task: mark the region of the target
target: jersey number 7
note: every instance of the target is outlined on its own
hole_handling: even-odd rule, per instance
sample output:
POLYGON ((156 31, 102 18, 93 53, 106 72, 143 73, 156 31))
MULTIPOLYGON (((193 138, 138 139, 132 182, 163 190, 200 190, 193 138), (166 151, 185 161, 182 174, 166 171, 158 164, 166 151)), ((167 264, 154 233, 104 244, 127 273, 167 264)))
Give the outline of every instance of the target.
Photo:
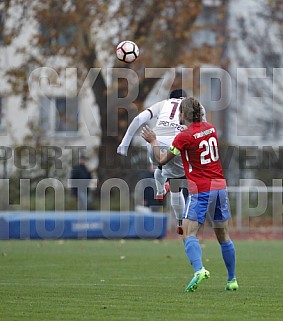
POLYGON ((177 109, 180 103, 178 102, 171 101, 172 106, 173 104, 172 108, 171 115, 170 113, 169 119, 173 119, 175 115, 177 109))

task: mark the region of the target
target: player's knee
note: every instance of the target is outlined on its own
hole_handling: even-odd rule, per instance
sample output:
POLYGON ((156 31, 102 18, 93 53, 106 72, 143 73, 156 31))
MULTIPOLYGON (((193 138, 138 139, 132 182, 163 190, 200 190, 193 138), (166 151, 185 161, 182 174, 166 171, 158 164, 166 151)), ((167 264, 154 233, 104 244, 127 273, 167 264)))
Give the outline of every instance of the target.
POLYGON ((223 228, 214 228, 214 231, 216 236, 219 243, 224 243, 229 241, 230 239, 230 238, 229 234, 227 230, 223 228))
POLYGON ((197 235, 199 228, 200 224, 196 221, 193 221, 189 219, 183 219, 183 228, 184 232, 183 237, 184 239, 188 237, 194 236, 197 237, 197 235))

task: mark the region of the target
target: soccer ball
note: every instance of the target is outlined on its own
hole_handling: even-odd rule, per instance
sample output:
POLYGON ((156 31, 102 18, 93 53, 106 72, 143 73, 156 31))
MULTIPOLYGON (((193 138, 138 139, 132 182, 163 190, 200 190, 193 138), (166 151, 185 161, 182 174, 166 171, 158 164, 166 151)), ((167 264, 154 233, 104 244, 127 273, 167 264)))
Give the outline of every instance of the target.
POLYGON ((119 43, 116 49, 116 55, 118 59, 122 61, 127 63, 131 63, 135 61, 139 55, 139 50, 138 45, 131 41, 124 41, 120 43, 119 43))

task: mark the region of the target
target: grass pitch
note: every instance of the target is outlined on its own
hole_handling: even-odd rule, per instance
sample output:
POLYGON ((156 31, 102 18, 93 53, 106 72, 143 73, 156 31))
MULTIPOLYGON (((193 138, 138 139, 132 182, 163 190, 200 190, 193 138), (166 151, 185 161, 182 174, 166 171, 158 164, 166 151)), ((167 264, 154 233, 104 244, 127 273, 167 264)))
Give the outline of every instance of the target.
POLYGON ((181 240, 98 240, 78 241, 72 240, 60 241, 37 241, 0 241, 0 321, 41 321, 50 320, 71 321, 92 320, 99 321, 108 320, 118 321, 137 320, 154 321, 179 320, 216 321, 226 320, 239 321, 282 320, 283 312, 283 241, 241 241, 235 242, 237 254, 237 276, 240 288, 237 292, 225 292, 226 272, 217 241, 203 241, 203 254, 205 266, 211 273, 211 278, 203 282, 195 293, 185 293, 184 289, 192 276, 192 269, 187 260, 181 240))

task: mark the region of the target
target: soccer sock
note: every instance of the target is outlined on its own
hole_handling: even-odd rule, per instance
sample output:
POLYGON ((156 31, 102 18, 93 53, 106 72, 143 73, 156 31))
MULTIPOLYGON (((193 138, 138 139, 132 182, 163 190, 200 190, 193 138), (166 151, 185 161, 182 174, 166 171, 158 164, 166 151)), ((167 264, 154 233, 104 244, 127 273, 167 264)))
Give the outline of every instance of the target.
POLYGON ((162 175, 162 170, 161 170, 158 168, 156 168, 154 172, 154 174, 155 182, 157 190, 157 194, 163 194, 165 191, 164 185, 167 179, 166 177, 162 175))
POLYGON ((182 219, 182 216, 184 212, 185 206, 185 202, 184 197, 182 192, 178 192, 176 193, 170 192, 171 200, 171 205, 174 212, 175 216, 178 221, 179 224, 182 219))
POLYGON ((233 242, 230 239, 230 241, 223 243, 220 244, 221 246, 222 253, 223 259, 225 263, 228 273, 228 281, 231 281, 235 276, 235 250, 233 242))
POLYGON ((202 259, 202 252, 200 244, 198 238, 194 236, 189 236, 191 237, 187 237, 184 242, 185 248, 186 253, 188 258, 189 258, 190 262, 194 269, 194 272, 196 272, 203 268, 202 259))

